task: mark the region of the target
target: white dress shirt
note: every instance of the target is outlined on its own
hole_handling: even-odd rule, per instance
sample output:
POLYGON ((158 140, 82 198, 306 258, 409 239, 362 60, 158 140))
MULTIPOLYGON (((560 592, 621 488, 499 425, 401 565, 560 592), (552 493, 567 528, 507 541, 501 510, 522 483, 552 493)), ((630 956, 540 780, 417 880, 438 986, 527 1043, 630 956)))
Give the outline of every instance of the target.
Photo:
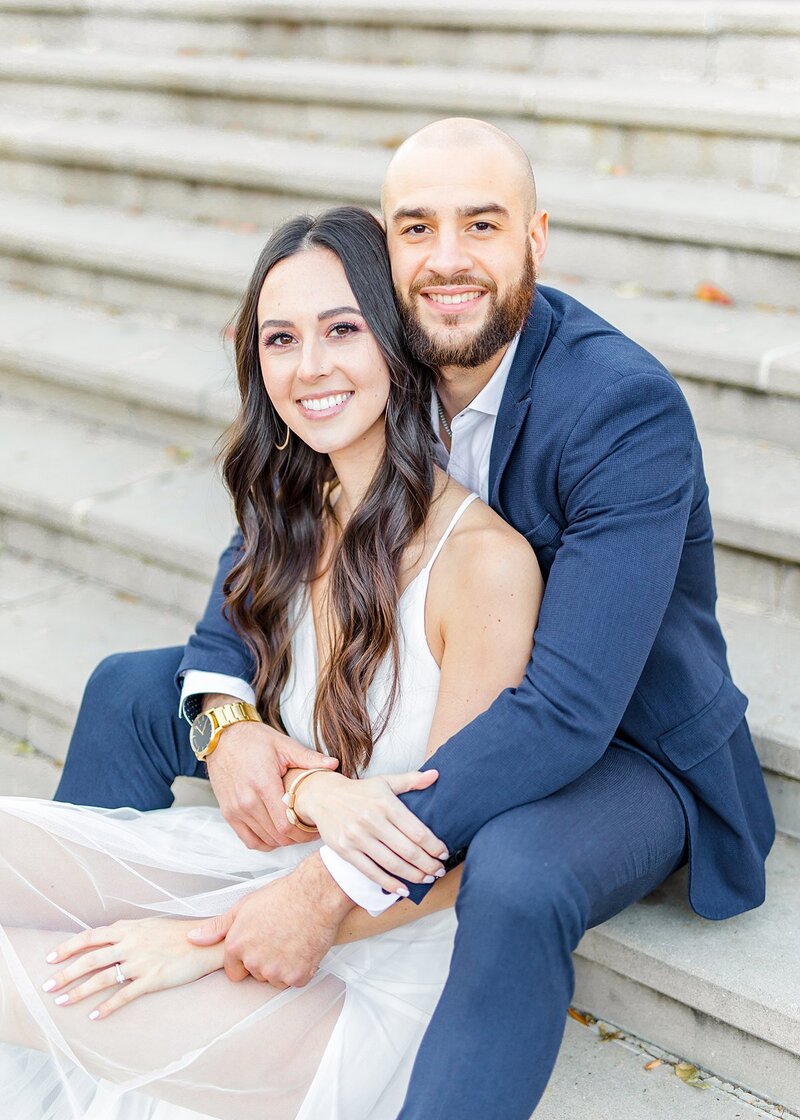
MULTIPOLYGON (((488 502, 488 487, 490 454, 497 416, 509 373, 519 342, 519 333, 512 341, 492 377, 467 407, 454 416, 450 424, 452 432, 450 455, 439 437, 436 451, 438 461, 447 473, 467 489, 478 493, 484 502, 488 502)), ((377 916, 399 899, 398 895, 385 893, 382 888, 327 846, 323 845, 319 853, 330 874, 349 897, 373 916, 377 916)), ((186 698, 201 693, 216 693, 235 696, 252 704, 256 701, 252 687, 243 679, 203 671, 189 670, 184 676, 180 701, 180 711, 183 716, 186 698)), ((431 413, 434 430, 439 433, 439 418, 435 399, 432 395, 431 413)))

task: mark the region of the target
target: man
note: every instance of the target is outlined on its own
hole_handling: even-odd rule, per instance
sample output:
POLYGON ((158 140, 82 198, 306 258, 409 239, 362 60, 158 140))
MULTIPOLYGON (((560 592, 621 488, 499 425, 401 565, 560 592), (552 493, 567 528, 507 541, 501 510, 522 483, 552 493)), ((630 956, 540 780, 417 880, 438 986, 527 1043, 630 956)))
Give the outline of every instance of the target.
MULTIPOLYGON (((483 122, 455 119, 425 127, 402 145, 389 166, 382 201, 395 286, 413 349, 440 372, 432 404, 442 457, 455 477, 480 494, 530 541, 547 582, 532 657, 525 680, 438 750, 425 765, 441 774, 431 787, 405 794, 407 861, 420 870, 404 887, 420 902, 436 838, 466 864, 457 906, 459 925, 448 983, 421 1046, 401 1118, 527 1119, 542 1095, 557 1055, 573 983, 571 954, 584 932, 645 895, 688 859, 690 903, 704 917, 720 919, 761 904, 774 822, 744 716, 746 701, 731 681, 716 619, 711 525, 700 451, 688 408, 674 381, 652 357, 565 294, 533 285, 546 246, 547 214, 537 208, 529 160, 510 137, 483 122)), ((236 537, 224 555, 206 614, 186 649, 107 658, 88 685, 58 797, 151 808, 169 804, 173 776, 199 772, 165 680, 176 669, 188 715, 251 699, 248 652, 221 616, 221 586, 239 545, 236 537)), ((198 943, 226 938, 228 975, 301 985, 313 972, 354 900, 374 913, 394 902, 400 862, 378 864, 367 842, 310 857, 290 876, 256 893, 194 935, 198 943)), ((247 846, 267 848, 308 838, 286 820, 281 777, 289 767, 308 765, 301 748, 238 711, 237 721, 216 736, 207 771, 224 814, 247 846)))

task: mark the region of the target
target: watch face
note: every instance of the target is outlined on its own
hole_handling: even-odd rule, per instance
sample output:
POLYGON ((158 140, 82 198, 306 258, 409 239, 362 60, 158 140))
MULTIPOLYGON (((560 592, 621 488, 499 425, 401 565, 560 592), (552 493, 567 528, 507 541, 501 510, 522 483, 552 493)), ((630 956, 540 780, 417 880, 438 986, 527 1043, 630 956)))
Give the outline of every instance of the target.
POLYGON ((199 753, 206 749, 210 742, 214 728, 213 723, 209 716, 204 713, 198 716, 193 722, 191 730, 190 741, 192 748, 195 753, 199 753))

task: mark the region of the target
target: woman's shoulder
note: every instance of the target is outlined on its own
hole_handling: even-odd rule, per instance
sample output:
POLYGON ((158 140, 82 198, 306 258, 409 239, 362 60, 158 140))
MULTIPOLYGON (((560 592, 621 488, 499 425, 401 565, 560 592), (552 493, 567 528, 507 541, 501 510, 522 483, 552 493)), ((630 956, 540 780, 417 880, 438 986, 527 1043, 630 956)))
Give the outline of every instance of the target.
MULTIPOLYGON (((480 587, 489 595, 496 590, 505 593, 510 581, 516 580, 532 586, 541 583, 541 575, 535 553, 525 538, 477 496, 467 507, 452 530, 443 559, 441 575, 447 583, 472 592, 480 587)), ((469 491, 450 479, 440 498, 453 513, 469 495, 469 491)))

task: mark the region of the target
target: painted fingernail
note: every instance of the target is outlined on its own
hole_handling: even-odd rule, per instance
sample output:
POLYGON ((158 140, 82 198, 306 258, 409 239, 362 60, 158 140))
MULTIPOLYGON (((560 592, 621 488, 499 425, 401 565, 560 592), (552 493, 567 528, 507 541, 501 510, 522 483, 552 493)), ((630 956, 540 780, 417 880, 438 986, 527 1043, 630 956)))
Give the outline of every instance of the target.
POLYGON ((409 889, 403 886, 397 888, 395 893, 404 897, 409 897, 409 889))
POLYGON ((69 994, 64 994, 55 998, 54 1002, 58 1005, 63 1005, 69 1001, 69 994))
POLYGON ((423 880, 423 883, 428 884, 432 883, 436 880, 434 875, 426 875, 423 880))
POLYGON ((53 951, 45 958, 47 963, 54 963, 58 958, 57 952, 53 951))
POLYGON ((52 991, 57 985, 56 979, 51 979, 42 984, 42 990, 46 992, 52 991))
POLYGON ((97 1020, 100 1016, 100 1010, 94 1010, 88 1016, 90 1020, 97 1020))

